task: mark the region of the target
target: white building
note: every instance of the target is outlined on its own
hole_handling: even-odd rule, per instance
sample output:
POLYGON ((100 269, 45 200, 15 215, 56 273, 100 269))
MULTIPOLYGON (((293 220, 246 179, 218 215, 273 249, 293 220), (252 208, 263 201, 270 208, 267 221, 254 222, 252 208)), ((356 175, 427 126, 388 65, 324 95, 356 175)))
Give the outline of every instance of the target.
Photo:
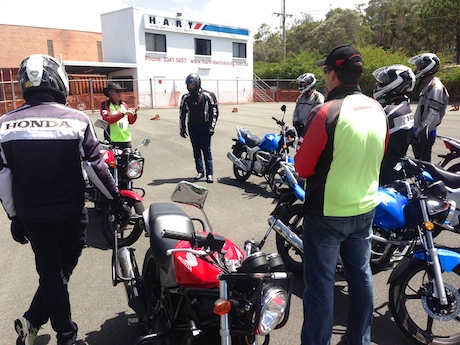
POLYGON ((181 95, 186 92, 185 77, 191 73, 198 73, 202 80, 202 87, 216 93, 219 103, 242 103, 252 101, 253 57, 253 48, 248 29, 215 24, 185 19, 178 15, 165 14, 154 10, 131 7, 101 15, 101 21, 104 57, 105 62, 135 64, 137 68, 121 70, 110 74, 112 79, 133 79, 133 91, 138 91, 140 104, 157 107, 178 105, 181 95))

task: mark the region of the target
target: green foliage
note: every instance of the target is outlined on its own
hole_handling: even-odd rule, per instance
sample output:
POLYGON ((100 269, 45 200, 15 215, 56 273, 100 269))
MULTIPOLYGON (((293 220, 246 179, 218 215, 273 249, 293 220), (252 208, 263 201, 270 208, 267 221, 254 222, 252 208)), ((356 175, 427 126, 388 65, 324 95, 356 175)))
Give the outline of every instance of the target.
POLYGON ((318 81, 318 89, 325 85, 324 75, 321 69, 316 66, 316 62, 323 57, 334 47, 340 44, 349 43, 358 48, 363 56, 365 68, 360 85, 366 94, 371 95, 376 82, 372 74, 374 70, 386 65, 397 64, 408 65, 409 57, 426 52, 434 52, 441 58, 442 68, 437 74, 449 90, 452 99, 458 100, 460 96, 460 68, 445 68, 455 62, 460 63, 460 17, 458 13, 458 0, 370 0, 367 6, 363 5, 354 10, 337 8, 330 10, 323 21, 314 21, 310 15, 306 14, 286 30, 286 44, 287 58, 283 58, 282 40, 280 34, 272 32, 267 24, 262 25, 254 38, 254 73, 263 79, 283 79, 294 80, 301 74, 307 72, 314 73, 318 81))

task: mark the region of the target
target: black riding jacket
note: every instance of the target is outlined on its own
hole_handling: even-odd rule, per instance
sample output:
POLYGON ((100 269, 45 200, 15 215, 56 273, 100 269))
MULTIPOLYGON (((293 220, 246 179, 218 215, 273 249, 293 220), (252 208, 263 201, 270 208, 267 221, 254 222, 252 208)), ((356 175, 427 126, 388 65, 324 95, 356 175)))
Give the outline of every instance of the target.
POLYGON ((40 222, 62 219, 80 212, 84 205, 85 185, 82 172, 82 165, 97 188, 109 199, 114 199, 118 194, 117 188, 100 154, 99 143, 92 122, 84 113, 54 101, 43 95, 35 94, 29 98, 25 105, 0 117, 0 201, 10 217, 17 216, 27 221, 40 222))

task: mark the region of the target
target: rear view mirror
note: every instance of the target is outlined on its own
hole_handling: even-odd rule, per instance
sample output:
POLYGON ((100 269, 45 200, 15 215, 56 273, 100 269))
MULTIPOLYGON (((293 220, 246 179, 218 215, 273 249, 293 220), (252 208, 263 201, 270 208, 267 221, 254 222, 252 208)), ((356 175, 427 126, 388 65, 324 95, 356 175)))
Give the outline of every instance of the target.
POLYGON ((204 205, 208 192, 207 188, 187 181, 180 181, 177 185, 173 193, 172 192, 171 200, 178 203, 181 203, 197 207, 197 208, 202 209, 204 205))

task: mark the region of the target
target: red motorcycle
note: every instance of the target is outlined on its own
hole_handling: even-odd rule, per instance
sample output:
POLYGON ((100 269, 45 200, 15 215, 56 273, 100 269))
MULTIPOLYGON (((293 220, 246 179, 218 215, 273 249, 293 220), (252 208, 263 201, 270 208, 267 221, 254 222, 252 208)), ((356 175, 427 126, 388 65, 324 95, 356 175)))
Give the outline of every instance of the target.
POLYGON ((438 163, 444 170, 455 173, 460 172, 460 140, 453 138, 441 135, 437 135, 437 139, 438 138, 443 141, 444 145, 449 151, 449 153, 439 155, 437 156, 443 159, 438 163))
MULTIPOLYGON (((106 164, 107 164, 117 186, 126 203, 131 207, 133 214, 141 215, 144 210, 143 199, 145 193, 144 189, 133 186, 133 180, 140 178, 143 174, 144 160, 139 151, 140 146, 147 146, 151 141, 145 138, 141 144, 135 148, 130 148, 120 149, 109 142, 101 143, 101 153, 106 164)), ((121 227, 117 227, 115 217, 115 213, 103 194, 94 187, 89 179, 87 179, 87 199, 93 202, 97 211, 102 212, 102 234, 107 241, 113 248, 114 242, 114 232, 117 236, 119 246, 130 246, 141 236, 143 229, 142 223, 133 220, 121 227)), ((106 130, 109 124, 104 120, 98 119, 95 123, 96 127, 106 130)))
POLYGON ((112 284, 124 283, 128 298, 128 304, 137 314, 129 319, 129 324, 142 324, 146 326, 147 334, 138 339, 134 344, 206 344, 239 345, 258 344, 260 340, 269 345, 270 332, 283 326, 287 322, 290 306, 290 295, 292 274, 285 272, 283 261, 277 253, 266 255, 259 250, 254 241, 246 241, 244 252, 228 239, 213 232, 203 208, 207 193, 207 188, 183 180, 177 186, 172 196, 173 201, 194 206, 202 210, 206 221, 190 217, 175 204, 167 203, 153 203, 143 214, 144 223, 150 239, 150 247, 146 253, 141 273, 136 262, 133 249, 126 247, 118 248, 116 235, 112 261, 112 284))

